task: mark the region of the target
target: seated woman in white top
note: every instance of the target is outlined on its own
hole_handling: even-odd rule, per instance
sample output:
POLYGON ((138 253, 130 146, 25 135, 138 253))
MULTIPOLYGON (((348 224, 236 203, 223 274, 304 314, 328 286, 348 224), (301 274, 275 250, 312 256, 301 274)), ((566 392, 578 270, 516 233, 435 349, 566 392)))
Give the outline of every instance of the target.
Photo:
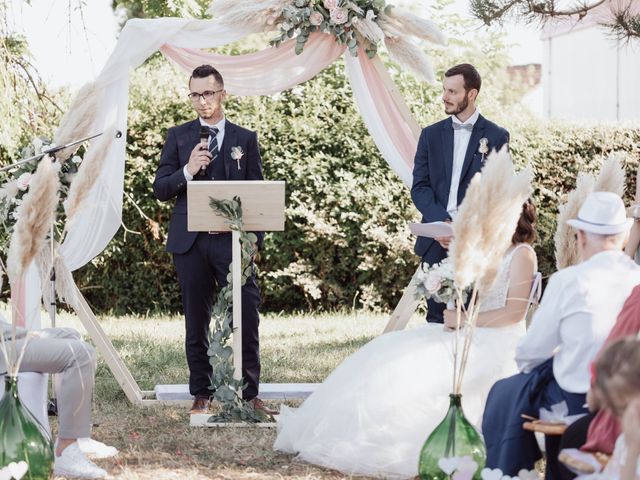
MULTIPOLYGON (((296 411, 283 406, 278 424, 279 433, 274 446, 276 450, 295 453, 303 460, 347 473, 394 478, 409 478, 417 475, 419 452, 426 439, 446 414, 452 387, 453 368, 451 355, 453 340, 451 311, 445 314, 447 325, 429 324, 414 329, 389 333, 376 338, 343 362, 296 411)), ((464 410, 470 421, 479 424, 488 390, 495 381, 517 372, 514 356, 516 344, 525 332, 524 319, 537 263, 531 244, 535 238, 535 207, 529 201, 523 205, 521 217, 510 248, 504 255, 495 284, 482 303, 480 316, 462 388, 464 410)))

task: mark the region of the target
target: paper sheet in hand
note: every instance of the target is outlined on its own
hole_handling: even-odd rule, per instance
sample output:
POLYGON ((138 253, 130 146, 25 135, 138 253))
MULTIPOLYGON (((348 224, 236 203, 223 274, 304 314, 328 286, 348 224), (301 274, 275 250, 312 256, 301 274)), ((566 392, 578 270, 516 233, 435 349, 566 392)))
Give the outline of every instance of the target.
POLYGON ((453 235, 453 229, 450 223, 438 221, 439 222, 423 223, 409 223, 410 230, 413 235, 432 238, 445 237, 453 235))

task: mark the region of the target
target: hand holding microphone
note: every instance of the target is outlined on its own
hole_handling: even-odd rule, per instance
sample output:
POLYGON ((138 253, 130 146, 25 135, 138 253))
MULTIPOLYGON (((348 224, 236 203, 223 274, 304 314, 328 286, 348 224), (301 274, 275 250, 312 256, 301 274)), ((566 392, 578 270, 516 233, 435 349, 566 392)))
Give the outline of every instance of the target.
POLYGON ((209 131, 207 127, 201 127, 200 136, 200 143, 196 144, 190 155, 189 161, 187 167, 188 172, 193 176, 201 179, 206 178, 206 169, 211 160, 212 156, 208 149, 208 143, 209 131))

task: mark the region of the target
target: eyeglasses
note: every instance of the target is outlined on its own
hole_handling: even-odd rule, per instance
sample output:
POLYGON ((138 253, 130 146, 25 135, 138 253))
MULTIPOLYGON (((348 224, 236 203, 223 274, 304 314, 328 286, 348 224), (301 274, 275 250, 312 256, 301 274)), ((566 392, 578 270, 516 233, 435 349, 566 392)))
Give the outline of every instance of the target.
POLYGON ((222 89, 217 91, 212 91, 208 90, 201 93, 193 92, 189 93, 188 96, 190 100, 194 103, 196 103, 200 101, 200 97, 206 101, 212 99, 215 95, 216 94, 224 90, 222 89))

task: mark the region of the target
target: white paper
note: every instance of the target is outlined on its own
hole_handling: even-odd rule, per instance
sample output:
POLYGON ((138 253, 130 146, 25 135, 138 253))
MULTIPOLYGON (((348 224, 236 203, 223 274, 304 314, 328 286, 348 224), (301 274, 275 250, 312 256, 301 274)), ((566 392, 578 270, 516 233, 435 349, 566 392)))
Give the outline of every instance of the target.
POLYGON ((437 221, 439 222, 423 223, 409 223, 410 230, 413 235, 432 238, 447 237, 453 235, 453 229, 451 223, 437 221))

